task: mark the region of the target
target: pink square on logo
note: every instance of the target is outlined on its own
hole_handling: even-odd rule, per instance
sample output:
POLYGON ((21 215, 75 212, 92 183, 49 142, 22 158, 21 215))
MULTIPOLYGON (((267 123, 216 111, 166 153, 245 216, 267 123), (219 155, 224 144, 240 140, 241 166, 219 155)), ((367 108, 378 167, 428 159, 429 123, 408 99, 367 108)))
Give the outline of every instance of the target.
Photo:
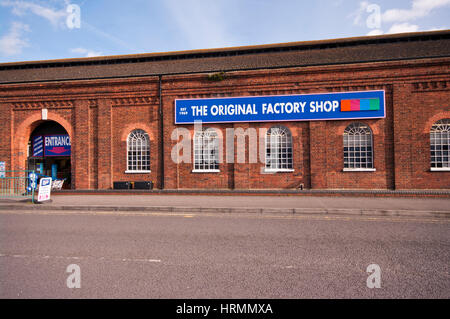
POLYGON ((351 99, 350 104, 351 111, 359 111, 360 109, 360 100, 352 100, 351 99))

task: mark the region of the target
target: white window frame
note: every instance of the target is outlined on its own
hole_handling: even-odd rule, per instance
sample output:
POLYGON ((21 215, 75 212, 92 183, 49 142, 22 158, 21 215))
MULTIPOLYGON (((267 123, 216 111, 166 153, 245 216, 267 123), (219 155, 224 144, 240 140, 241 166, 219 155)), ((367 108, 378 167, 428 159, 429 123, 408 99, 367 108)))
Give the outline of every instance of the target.
POLYGON ((219 149, 220 145, 219 140, 219 136, 215 129, 211 128, 203 128, 202 131, 196 131, 194 135, 193 144, 193 166, 192 173, 220 173, 219 164, 220 164, 219 159, 219 149))
POLYGON ((433 124, 430 130, 430 171, 450 171, 450 119, 441 119, 433 124), (439 163, 443 166, 438 167, 439 163), (445 162, 445 157, 447 159, 445 162))
POLYGON ((271 173, 294 172, 293 163, 293 146, 292 135, 290 129, 284 126, 279 125, 275 125, 268 130, 265 135, 265 163, 264 172, 271 173), (285 155, 286 161, 285 163, 282 163, 283 155, 285 155), (270 149, 270 155, 267 153, 270 149), (281 153, 281 159, 279 156, 281 153))
POLYGON ((128 135, 127 140, 127 147, 126 162, 127 168, 125 173, 132 174, 145 174, 151 172, 150 167, 150 140, 149 136, 147 132, 141 129, 135 129, 128 135), (129 154, 134 152, 139 154, 135 154, 137 155, 129 154), (137 139, 132 142, 132 138, 137 139), (137 144, 138 140, 141 143, 137 144), (143 163, 148 162, 148 165, 143 163), (137 156, 134 158, 131 156, 137 156))
POLYGON ((368 124, 357 122, 353 122, 345 128, 343 136, 343 155, 344 165, 343 172, 375 172, 376 170, 374 166, 374 153, 373 132, 368 124), (351 147, 355 148, 359 148, 359 150, 354 149, 352 152, 350 149, 351 147), (370 146, 370 152, 368 149, 370 146), (369 151, 371 155, 368 155, 369 151), (362 161, 363 158, 366 161, 362 161))

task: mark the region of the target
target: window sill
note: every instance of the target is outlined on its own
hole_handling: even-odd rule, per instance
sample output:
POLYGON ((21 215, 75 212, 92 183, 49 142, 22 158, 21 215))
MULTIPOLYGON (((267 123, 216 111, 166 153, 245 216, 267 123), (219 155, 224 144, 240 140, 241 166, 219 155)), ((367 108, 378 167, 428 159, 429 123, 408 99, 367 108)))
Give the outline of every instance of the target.
POLYGON ((450 167, 434 168, 435 167, 431 168, 430 167, 430 171, 450 171, 450 167))
POLYGON ((296 170, 292 169, 264 169, 264 172, 267 173, 288 173, 293 172, 296 170))
POLYGON ((125 174, 144 174, 151 173, 151 170, 134 171, 133 171, 127 170, 126 169, 125 174))
POLYGON ((208 170, 194 169, 190 172, 195 173, 218 173, 221 171, 219 170, 214 170, 216 169, 208 170))
POLYGON ((343 172, 374 172, 377 170, 374 168, 345 168, 344 167, 343 172))

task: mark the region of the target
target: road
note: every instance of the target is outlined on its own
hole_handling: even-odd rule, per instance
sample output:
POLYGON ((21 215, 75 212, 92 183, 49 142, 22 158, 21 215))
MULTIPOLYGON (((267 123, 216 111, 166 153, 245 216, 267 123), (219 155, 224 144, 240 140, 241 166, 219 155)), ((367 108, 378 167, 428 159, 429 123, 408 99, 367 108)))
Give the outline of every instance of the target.
POLYGON ((450 298, 450 219, 439 218, 375 217, 316 215, 224 214, 55 211, 0 211, 0 298, 450 298), (381 288, 369 289, 365 283, 369 275, 366 271, 369 264, 378 264, 381 270, 381 288), (67 288, 67 279, 71 274, 65 271, 70 264, 79 265, 81 288, 67 288))

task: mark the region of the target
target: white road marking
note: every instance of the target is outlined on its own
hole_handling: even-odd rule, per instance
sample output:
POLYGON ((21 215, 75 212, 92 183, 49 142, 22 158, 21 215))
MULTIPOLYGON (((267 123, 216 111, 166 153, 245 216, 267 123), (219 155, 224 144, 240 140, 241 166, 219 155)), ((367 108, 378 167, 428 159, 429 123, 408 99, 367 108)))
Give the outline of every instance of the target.
POLYGON ((87 260, 92 259, 100 261, 110 260, 111 261, 134 262, 160 263, 161 261, 160 259, 140 258, 119 258, 97 257, 89 257, 67 256, 61 256, 39 255, 28 255, 10 254, 6 254, 0 253, 0 257, 25 258, 29 258, 50 259, 55 259, 78 260, 87 260))
POLYGON ((122 259, 122 261, 126 261, 139 262, 154 262, 158 263, 162 261, 158 259, 132 259, 124 258, 126 259, 122 259))

